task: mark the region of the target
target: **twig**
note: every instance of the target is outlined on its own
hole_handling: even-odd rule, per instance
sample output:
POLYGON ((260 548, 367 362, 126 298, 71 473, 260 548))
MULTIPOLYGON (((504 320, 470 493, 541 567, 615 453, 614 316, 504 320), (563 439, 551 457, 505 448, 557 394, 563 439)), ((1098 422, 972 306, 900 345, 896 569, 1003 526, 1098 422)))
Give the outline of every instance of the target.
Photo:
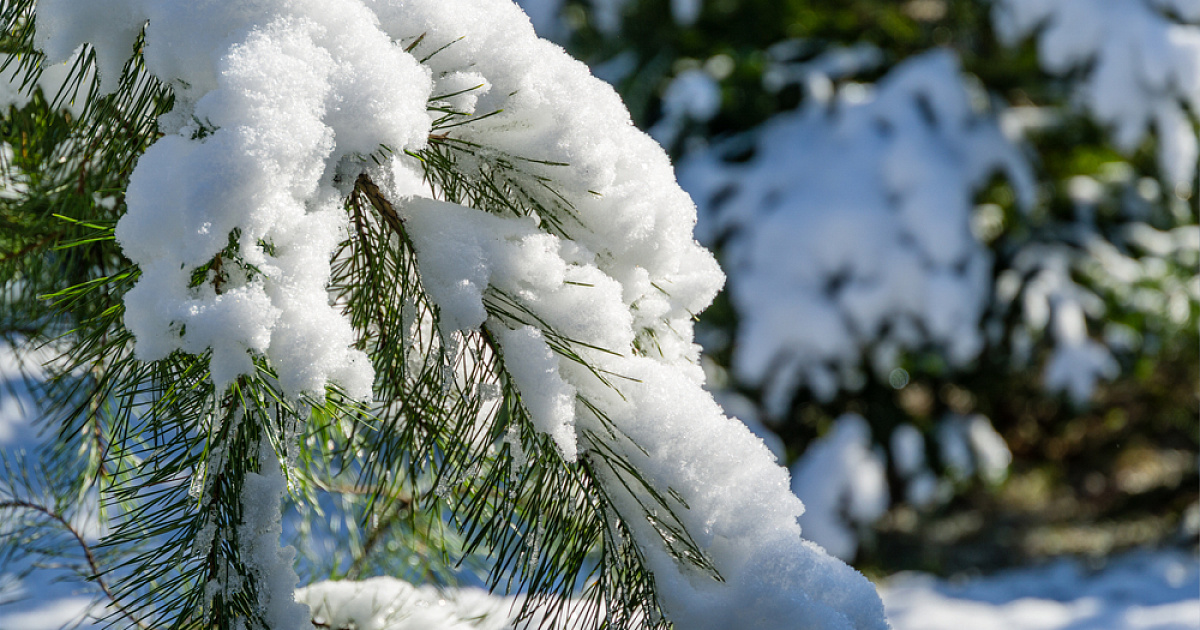
POLYGON ((403 219, 399 217, 393 205, 383 195, 376 184, 364 173, 359 175, 355 185, 357 190, 361 190, 374 207, 378 210, 384 220, 392 230, 398 234, 403 234, 403 219))
POLYGON ((93 579, 107 597, 112 602, 112 606, 143 630, 149 630, 150 627, 122 605, 103 579, 91 548, 77 530, 59 513, 39 504, 21 500, 13 500, 0 503, 0 510, 7 509, 25 509, 40 513, 58 522, 67 532, 71 534, 82 549, 93 579))

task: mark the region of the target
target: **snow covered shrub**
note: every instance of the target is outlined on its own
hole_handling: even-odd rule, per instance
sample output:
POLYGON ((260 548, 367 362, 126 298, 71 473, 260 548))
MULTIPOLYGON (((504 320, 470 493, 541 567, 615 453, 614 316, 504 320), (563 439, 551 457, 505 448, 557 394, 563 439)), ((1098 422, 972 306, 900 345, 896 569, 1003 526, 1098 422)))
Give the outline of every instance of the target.
POLYGON ((1101 123, 1111 128, 1115 145, 1128 154, 1140 146, 1151 128, 1156 132, 1159 166, 1165 179, 1182 190, 1190 190, 1197 175, 1198 144, 1193 120, 1184 108, 1190 108, 1193 118, 1200 109, 1200 5, 1192 0, 998 0, 993 7, 993 18, 999 37, 1010 46, 1036 32, 1038 59, 1044 70, 1056 75, 1076 74, 1075 99, 1101 123))
POLYGON ((1002 482, 1007 475, 1012 456, 1005 442, 986 417, 979 414, 967 417, 949 413, 939 421, 932 435, 941 467, 947 474, 942 477, 935 475, 926 454, 925 436, 910 423, 900 424, 893 429, 889 441, 892 467, 903 486, 900 495, 893 499, 890 492, 887 471, 889 457, 863 416, 851 413, 837 417, 829 431, 811 443, 791 466, 793 492, 804 502, 806 509, 800 520, 806 536, 835 556, 849 562, 854 560, 861 540, 887 511, 893 502, 903 501, 915 507, 929 509, 950 499, 955 493, 954 484, 965 482, 975 476, 992 486, 1002 482))
POLYGON ((771 628, 885 628, 879 597, 865 578, 800 538, 800 503, 762 442, 723 413, 703 387, 691 320, 710 302, 724 279, 713 257, 692 238, 695 211, 659 145, 633 127, 617 95, 554 45, 537 38, 523 13, 507 0, 358 0, 182 4, 160 0, 44 1, 10 4, 3 14, 16 81, 69 59, 78 61, 66 82, 85 86, 85 110, 57 146, 62 165, 48 174, 81 185, 43 187, 39 204, 20 194, 12 207, 30 219, 33 242, 15 256, 59 263, 57 221, 83 233, 71 275, 32 276, 16 267, 4 279, 56 300, 33 334, 65 334, 74 385, 58 399, 63 439, 53 451, 83 453, 77 462, 107 497, 106 567, 92 567, 120 624, 209 628, 299 628, 310 624, 310 609, 295 599, 294 548, 281 546, 280 500, 290 493, 320 514, 329 495, 363 494, 350 517, 372 525, 371 538, 389 538, 422 515, 458 531, 465 551, 490 556, 489 579, 526 592, 523 614, 592 627, 771 628), (116 201, 99 203, 91 192, 115 189, 116 201))
MULTIPOLYGON (((1130 163, 1111 161, 1095 174, 1080 174, 1060 183, 1066 214, 1046 220, 1023 239, 1009 239, 1008 259, 997 279, 997 301, 1019 314, 1023 325, 1012 330, 1015 359, 1026 361, 1038 339, 1049 338, 1051 349, 1042 378, 1048 389, 1064 392, 1078 405, 1091 399, 1099 381, 1115 379, 1122 370, 1118 357, 1157 352, 1158 343, 1195 327, 1200 291, 1194 271, 1200 240, 1193 198, 1197 175, 1197 112, 1200 108, 1200 5, 1184 2, 1133 0, 1106 3, 1064 2, 1031 3, 1005 0, 993 6, 993 21, 1002 40, 1011 47, 1035 33, 1039 64, 1049 73, 1066 77, 1077 107, 1106 128, 1115 147, 1132 158, 1146 143, 1153 129, 1158 178, 1138 173, 1130 163)), ((1069 118, 1070 113, 1059 111, 1052 117, 1069 118)))
POLYGON ((934 348, 954 366, 973 360, 985 344, 979 324, 990 301, 991 255, 972 233, 973 194, 997 172, 1005 173, 1027 204, 1032 202, 1031 176, 1018 150, 1003 137, 998 126, 973 108, 951 53, 932 52, 899 65, 871 92, 843 89, 831 103, 815 99, 802 109, 778 115, 754 134, 685 158, 679 168, 681 181, 701 207, 701 240, 722 244, 731 298, 738 320, 731 368, 740 382, 762 389, 768 412, 784 415, 800 385, 825 400, 863 380, 864 356, 877 373, 885 375, 897 367, 903 351, 934 348))

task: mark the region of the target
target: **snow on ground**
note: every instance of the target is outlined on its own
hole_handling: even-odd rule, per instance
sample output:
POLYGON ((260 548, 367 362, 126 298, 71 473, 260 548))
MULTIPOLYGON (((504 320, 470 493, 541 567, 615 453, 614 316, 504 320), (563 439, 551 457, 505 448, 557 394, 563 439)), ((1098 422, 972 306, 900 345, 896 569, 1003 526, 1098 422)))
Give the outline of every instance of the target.
POLYGON ((1200 627, 1200 563, 1195 555, 1177 551, 1134 553, 1112 560, 1102 571, 1091 573, 1077 561, 1059 560, 1041 567, 1012 570, 988 577, 954 583, 921 574, 902 574, 892 577, 881 591, 894 630, 1101 630, 1194 630, 1200 627))
MULTIPOLYGON (((1181 551, 1137 552, 1111 560, 1100 572, 1089 572, 1079 561, 1059 560, 1045 566, 1013 570, 991 576, 957 580, 944 580, 926 574, 904 573, 889 578, 880 589, 893 630, 1200 630, 1200 561, 1195 555, 1181 551)), ((53 598, 28 599, 20 605, 0 608, 0 630, 56 630, 87 606, 88 600, 63 590, 53 598)), ((506 628, 510 625, 493 617, 477 618, 481 611, 504 615, 510 609, 505 605, 488 605, 480 600, 483 592, 473 591, 454 596, 455 601, 465 598, 477 603, 470 616, 478 622, 446 618, 447 628, 506 628)), ((102 623, 84 623, 81 628, 100 628, 102 623)), ((383 625, 378 630, 399 630, 400 626, 383 625)))

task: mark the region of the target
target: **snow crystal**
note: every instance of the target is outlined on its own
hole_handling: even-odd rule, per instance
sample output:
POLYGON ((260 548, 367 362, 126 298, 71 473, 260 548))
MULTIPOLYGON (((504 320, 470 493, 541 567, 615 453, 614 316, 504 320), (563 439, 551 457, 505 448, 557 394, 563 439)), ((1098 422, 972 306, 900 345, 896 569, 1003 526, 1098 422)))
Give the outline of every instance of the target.
MULTIPOLYGON (((765 387, 770 413, 783 414, 795 388, 804 384, 824 400, 857 381, 862 353, 876 344, 905 348, 928 344, 938 345, 955 365, 974 359, 984 343, 978 325, 989 299, 990 255, 971 233, 972 193, 998 170, 1008 177, 1024 202, 1032 202, 1031 176, 1021 154, 1005 140, 996 124, 974 111, 951 53, 936 50, 898 65, 862 103, 841 97, 829 106, 817 103, 768 121, 753 139, 753 154, 747 162, 726 162, 721 155, 746 146, 746 138, 683 159, 679 179, 702 206, 699 234, 709 243, 724 239, 731 299, 739 314, 738 343, 734 346, 733 369, 742 382, 765 387)), ((897 366, 890 364, 873 366, 884 375, 897 366)), ((879 360, 898 356, 893 351, 874 354, 879 360)))
POLYGON ((858 546, 857 528, 871 525, 886 512, 890 498, 886 476, 886 464, 881 454, 872 450, 871 431, 865 419, 855 414, 846 414, 836 419, 830 432, 813 442, 792 466, 792 490, 805 503, 806 510, 799 520, 805 536, 825 548, 830 554, 848 561, 854 559, 858 546))

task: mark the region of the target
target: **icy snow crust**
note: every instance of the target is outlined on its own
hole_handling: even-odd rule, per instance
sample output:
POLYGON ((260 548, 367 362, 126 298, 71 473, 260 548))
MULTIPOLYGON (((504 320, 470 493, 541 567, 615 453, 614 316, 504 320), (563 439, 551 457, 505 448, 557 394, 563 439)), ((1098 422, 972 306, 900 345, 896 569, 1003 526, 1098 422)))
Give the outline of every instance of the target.
POLYGON ((680 498, 678 518, 724 581, 675 561, 642 504, 647 501, 619 481, 617 471, 598 462, 599 475, 653 571, 661 604, 678 628, 886 628, 881 603, 872 586, 859 574, 799 537, 802 505, 788 490, 788 476, 758 439, 724 414, 702 387, 690 317, 710 302, 723 279, 712 256, 692 239, 695 211, 659 145, 633 127, 617 95, 554 45, 537 39, 524 13, 505 0, 351 0, 176 3, 163 0, 117 0, 91 4, 46 0, 38 5, 38 31, 51 62, 67 58, 83 41, 96 43, 99 75, 106 89, 146 23, 145 66, 175 89, 177 107, 159 123, 166 134, 140 159, 127 193, 128 213, 117 226, 118 241, 143 274, 126 299, 127 325, 136 336, 138 357, 152 361, 176 350, 212 353, 213 380, 222 387, 252 369, 255 356, 274 366, 287 392, 319 394, 332 382, 356 396, 369 397, 372 374, 365 356, 350 347, 354 332, 327 295, 331 254, 346 232, 339 181, 353 181, 382 143, 398 154, 424 146, 432 129, 426 101, 476 85, 480 88, 451 98, 461 110, 499 113, 453 129, 454 136, 498 152, 541 160, 528 168, 552 181, 577 218, 567 239, 532 218, 503 218, 439 201, 413 161, 400 157, 372 172, 400 212, 417 253, 422 281, 440 313, 442 334, 484 326, 498 338, 503 360, 539 428, 556 440, 565 459, 584 456, 602 443, 632 465, 660 495, 680 498), (501 290, 538 315, 537 326, 497 320, 486 306, 501 290), (557 357, 542 326, 564 334, 595 371, 557 357), (446 46, 423 65, 403 47, 419 38, 446 46), (627 440, 612 438, 592 409, 600 410, 627 440))

